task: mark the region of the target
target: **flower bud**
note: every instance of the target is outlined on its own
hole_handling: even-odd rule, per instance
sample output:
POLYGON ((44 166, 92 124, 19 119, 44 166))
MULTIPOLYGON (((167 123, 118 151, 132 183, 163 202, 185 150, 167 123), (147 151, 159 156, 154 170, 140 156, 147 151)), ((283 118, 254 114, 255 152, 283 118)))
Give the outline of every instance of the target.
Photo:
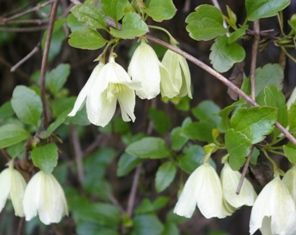
POLYGON ((0 213, 4 207, 6 203, 7 199, 11 199, 15 214, 17 216, 23 217, 24 215, 22 202, 23 200, 26 184, 26 183, 23 177, 18 171, 13 168, 13 161, 12 161, 8 163, 9 167, 1 172, 0 177, 0 187, 1 191, 0 196, 0 213))
POLYGON ((24 211, 25 216, 27 221, 30 220, 38 214, 41 222, 47 225, 51 223, 56 223, 60 222, 63 216, 68 214, 68 208, 63 189, 52 174, 48 174, 42 171, 37 172, 29 182, 25 191, 24 199, 23 203, 24 211))
POLYGON ((128 72, 132 78, 132 80, 140 83, 140 87, 136 91, 136 95, 143 99, 151 99, 157 96, 160 92, 160 63, 158 58, 153 48, 144 41, 142 41, 135 51, 132 57, 129 65, 128 72))

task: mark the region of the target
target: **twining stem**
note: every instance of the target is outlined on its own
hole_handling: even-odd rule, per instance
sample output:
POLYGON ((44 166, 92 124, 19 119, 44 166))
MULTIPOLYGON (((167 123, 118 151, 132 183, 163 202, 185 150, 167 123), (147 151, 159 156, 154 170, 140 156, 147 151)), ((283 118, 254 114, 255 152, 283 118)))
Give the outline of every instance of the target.
POLYGON ((47 33, 42 60, 41 67, 40 83, 41 89, 41 97, 43 109, 43 119, 44 117, 43 124, 44 128, 47 128, 49 120, 48 105, 46 95, 46 75, 47 67, 48 57, 51 41, 56 15, 59 2, 59 0, 55 0, 52 5, 50 15, 47 33))
POLYGON ((130 218, 133 212, 133 208, 135 203, 136 197, 136 193, 140 177, 142 165, 138 165, 135 172, 133 179, 132 186, 129 197, 128 201, 127 210, 127 214, 130 218))
MULTIPOLYGON (((216 79, 220 81, 230 89, 244 99, 250 104, 253 106, 258 106, 258 104, 250 97, 247 94, 234 84, 221 74, 216 71, 206 64, 193 56, 177 47, 174 46, 166 42, 151 35, 146 35, 146 38, 152 42, 163 46, 181 55, 185 58, 193 63, 210 74, 216 79)), ((296 144, 296 138, 284 127, 280 124, 281 123, 276 122, 275 126, 280 130, 291 143, 296 144)))
POLYGON ((250 71, 250 75, 251 91, 251 96, 253 100, 255 100, 256 92, 256 80, 255 76, 257 59, 258 49, 260 38, 260 27, 259 20, 258 20, 254 22, 253 27, 255 33, 254 35, 254 39, 252 47, 252 54, 250 71))
POLYGON ((247 173, 248 168, 250 163, 251 158, 251 154, 249 154, 249 156, 247 158, 243 168, 239 182, 237 187, 236 194, 239 195, 242 187, 243 185, 244 180, 247 173))

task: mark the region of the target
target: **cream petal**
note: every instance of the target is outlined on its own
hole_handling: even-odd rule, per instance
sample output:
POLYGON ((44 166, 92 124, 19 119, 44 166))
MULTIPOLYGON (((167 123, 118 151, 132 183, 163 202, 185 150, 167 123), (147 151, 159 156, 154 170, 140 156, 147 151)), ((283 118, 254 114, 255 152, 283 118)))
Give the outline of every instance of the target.
POLYGON ((157 96, 160 92, 160 63, 156 54, 152 47, 147 44, 146 42, 142 41, 135 51, 133 55, 129 65, 128 72, 131 76, 133 81, 137 81, 141 83, 141 88, 136 90, 136 94, 142 99, 151 99, 157 96))
POLYGON ((260 230, 262 234, 263 235, 273 235, 271 229, 271 218, 269 217, 264 217, 263 221, 262 222, 262 228, 261 226, 260 230))
MULTIPOLYGON (((165 97, 172 98, 178 95, 179 93, 179 89, 175 83, 174 84, 173 78, 174 78, 169 71, 164 65, 161 65, 160 69, 161 75, 161 84, 160 82, 161 89, 161 93, 162 97, 165 97)), ((181 73, 181 71, 179 68, 179 73, 181 73)))
POLYGON ((98 78, 98 75, 104 65, 105 64, 99 63, 94 69, 91 74, 88 80, 80 92, 76 100, 73 108, 69 114, 67 115, 70 116, 75 116, 78 111, 79 111, 85 100, 88 94, 90 89, 93 87, 92 85, 94 81, 98 78))
POLYGON ((248 179, 244 179, 244 181, 239 195, 236 194, 236 190, 240 180, 241 176, 240 172, 232 170, 228 163, 225 163, 225 164, 221 172, 221 178, 223 193, 225 200, 232 206, 236 208, 238 208, 244 205, 252 206, 255 200, 257 195, 253 187, 249 181, 248 179))
POLYGON ((1 191, 0 196, 0 212, 2 211, 4 207, 9 196, 11 186, 10 175, 9 169, 8 168, 4 170, 3 170, 0 175, 0 187, 1 191))
POLYGON ((31 179, 27 185, 24 196, 23 205, 24 212, 26 220, 28 221, 30 220, 37 215, 38 210, 42 193, 41 194, 42 186, 42 177, 43 177, 41 172, 37 172, 31 179))
POLYGON ((23 217, 24 216, 23 205, 23 201, 26 185, 26 183, 23 177, 18 171, 14 169, 10 169, 11 171, 11 185, 10 196, 14 209, 16 217, 17 216, 23 217))
POLYGON ((291 194, 295 203, 296 203, 296 166, 294 166, 286 172, 283 178, 283 181, 286 186, 291 194))
POLYGON ((135 104, 135 95, 134 91, 126 87, 118 94, 118 100, 121 110, 122 119, 126 122, 132 121, 134 122, 136 118, 134 114, 135 104))
POLYGON ((191 76, 188 64, 185 58, 179 55, 180 57, 179 61, 183 74, 184 79, 182 83, 182 86, 180 90, 180 95, 181 97, 187 95, 188 95, 189 98, 192 98, 191 85, 191 76))

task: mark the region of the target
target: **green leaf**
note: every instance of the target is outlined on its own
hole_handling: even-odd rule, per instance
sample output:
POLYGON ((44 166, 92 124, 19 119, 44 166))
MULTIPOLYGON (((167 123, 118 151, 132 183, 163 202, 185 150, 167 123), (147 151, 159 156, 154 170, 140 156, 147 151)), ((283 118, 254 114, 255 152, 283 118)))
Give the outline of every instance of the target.
POLYGON ((102 0, 102 8, 105 14, 105 15, 109 16, 115 20, 117 21, 121 19, 128 10, 132 9, 131 6, 131 5, 128 0, 102 0))
POLYGON ((14 116, 14 112, 12 108, 11 103, 12 102, 8 101, 6 102, 0 106, 0 120, 7 121, 10 117, 14 116))
POLYGON ((186 143, 189 139, 183 132, 183 129, 180 127, 175 127, 171 132, 171 141, 172 149, 176 151, 180 150, 186 143))
POLYGON ((257 143, 263 140, 267 134, 271 133, 274 127, 277 117, 277 113, 275 109, 270 107, 253 107, 249 108, 241 108, 232 116, 231 121, 231 127, 243 135, 253 144, 257 143))
POLYGON ((178 227, 175 223, 174 223, 169 222, 165 224, 164 230, 162 234, 160 235, 180 235, 180 233, 178 227))
POLYGON ((83 28, 76 31, 74 31, 70 34, 68 42, 70 46, 77 48, 90 50, 94 50, 98 49, 102 47, 106 44, 106 40, 97 32, 93 30, 84 28, 83 28))
POLYGON ((168 204, 169 200, 169 198, 164 196, 160 196, 152 202, 151 200, 147 199, 143 199, 140 204, 139 204, 135 210, 135 214, 139 215, 140 214, 145 214, 152 213, 156 212, 164 207, 168 204))
POLYGON ((244 48, 237 43, 236 42, 230 43, 228 42, 228 38, 225 36, 221 37, 216 38, 214 43, 211 48, 210 59, 214 69, 220 72, 225 72, 227 71, 236 63, 243 61, 245 57, 245 52, 244 48))
POLYGON ((204 151, 202 147, 198 145, 191 145, 184 149, 184 154, 179 157, 178 158, 178 164, 180 168, 189 174, 191 173, 201 164, 204 157, 204 151))
POLYGON ((293 103, 290 108, 288 112, 288 121, 291 133, 292 132, 295 136, 296 132, 296 117, 295 119, 296 115, 296 103, 293 103))
POLYGON ((56 145, 52 143, 49 144, 38 146, 32 150, 31 155, 32 160, 34 165, 46 173, 51 173, 56 166, 57 165, 58 157, 58 149, 56 145))
POLYGON ((212 130, 216 127, 212 125, 214 124, 204 121, 200 121, 202 122, 193 122, 187 125, 183 128, 183 132, 186 137, 190 139, 202 141, 207 142, 211 142, 213 141, 212 134, 212 130))
POLYGON ((227 30, 224 28, 223 23, 223 16, 219 9, 211 5, 204 4, 199 6, 194 10, 196 11, 192 13, 186 18, 186 22, 187 24, 186 29, 189 33, 190 37, 191 37, 196 40, 210 40, 225 34, 227 30))
POLYGON ((26 143, 24 142, 20 142, 20 143, 13 145, 7 148, 6 150, 10 157, 11 156, 13 158, 19 157, 20 159, 23 156, 26 150, 26 143))
POLYGON ((278 12, 283 10, 284 9, 290 4, 290 0, 245 0, 245 2, 247 13, 247 19, 251 21, 254 21, 261 18, 267 18, 273 16, 275 16, 278 12))
POLYGON ((0 127, 0 149, 2 149, 19 143, 25 140, 29 137, 29 133, 19 125, 13 124, 7 124, 0 127))
POLYGON ((118 177, 121 177, 126 175, 130 173, 141 161, 142 160, 138 158, 133 156, 126 153, 122 154, 118 162, 117 171, 116 173, 118 177))
POLYGON ((285 155, 292 164, 295 164, 296 162, 296 146, 289 143, 289 144, 283 146, 284 153, 285 155))
POLYGON ((176 9, 172 0, 150 0, 148 6, 145 10, 146 13, 154 20, 158 22, 160 22, 164 20, 167 20, 172 19, 176 12, 176 9))
POLYGON ((256 71, 255 77, 256 77, 255 83, 256 87, 256 95, 258 95, 265 87, 269 85, 273 85, 279 89, 281 90, 282 88, 282 84, 284 77, 283 67, 278 64, 267 64, 261 68, 257 68, 256 71))
POLYGON ((258 104, 262 106, 268 106, 273 107, 277 109, 277 116, 278 116, 277 120, 285 127, 288 123, 288 114, 284 95, 277 87, 270 85, 272 86, 266 86, 261 92, 256 99, 258 104))
POLYGON ((170 153, 163 139, 156 137, 146 137, 129 145, 126 149, 126 153, 139 158, 145 158, 156 159, 168 157, 170 153))
POLYGON ((70 65, 68 64, 60 64, 55 68, 51 70, 51 71, 47 73, 46 78, 46 86, 52 94, 57 94, 59 91, 64 85, 65 84, 70 73, 70 65))
POLYGON ((16 86, 13 92, 11 103, 13 109, 19 119, 26 124, 30 124, 36 127, 37 127, 40 121, 41 116, 42 112, 42 105, 40 97, 31 89, 25 86, 19 85, 21 86, 16 86))
POLYGON ((133 39, 136 37, 142 36, 143 35, 149 31, 148 28, 147 24, 143 21, 139 15, 135 13, 129 13, 125 15, 122 22, 122 26, 120 30, 119 30, 112 28, 110 30, 111 35, 118 38, 125 39, 133 39))
POLYGON ((90 4, 89 2, 86 3, 80 4, 75 6, 71 9, 71 13, 76 17, 79 22, 84 23, 89 27, 93 29, 102 29, 106 28, 106 24, 104 20, 104 16, 100 10, 101 9, 94 4, 90 4))
POLYGON ((169 117, 164 111, 158 110, 154 108, 151 108, 148 115, 151 120, 155 130, 161 134, 163 134, 165 133, 170 129, 171 125, 171 121, 169 117))
POLYGON ((248 25, 244 25, 242 26, 234 31, 235 32, 232 32, 228 38, 228 42, 230 43, 234 43, 235 42, 241 38, 245 35, 247 28, 248 30, 248 25))
POLYGON ((133 230, 132 235, 160 235, 163 231, 164 228, 162 224, 158 218, 154 215, 139 215, 134 217, 134 226, 133 230))
POLYGON ((225 134, 225 145, 229 154, 229 163, 231 167, 235 170, 237 170, 243 165, 245 161, 245 157, 250 153, 252 143, 250 141, 247 136, 246 136, 241 132, 234 129, 228 129, 225 134))
POLYGON ((213 101, 205 100, 207 101, 202 101, 198 106, 192 109, 192 112, 195 117, 201 121, 205 121, 211 123, 215 126, 217 126, 219 125, 221 121, 221 117, 219 116, 220 110, 219 106, 217 106, 213 101))
POLYGON ((173 181, 175 177, 176 173, 176 169, 175 165, 171 162, 165 162, 159 167, 156 174, 155 183, 155 187, 157 192, 161 192, 167 188, 173 181))

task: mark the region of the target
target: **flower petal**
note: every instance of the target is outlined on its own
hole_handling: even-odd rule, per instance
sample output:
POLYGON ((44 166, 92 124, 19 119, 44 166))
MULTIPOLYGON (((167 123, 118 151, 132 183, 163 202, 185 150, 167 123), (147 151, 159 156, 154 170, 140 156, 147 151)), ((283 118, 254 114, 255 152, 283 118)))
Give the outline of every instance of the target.
POLYGON ((24 216, 23 205, 23 201, 26 185, 26 183, 23 177, 18 171, 14 169, 10 169, 11 179, 11 185, 10 196, 14 209, 16 217, 17 216, 23 217, 24 216))
MULTIPOLYGON (((172 98, 178 95, 180 87, 177 87, 177 83, 176 85, 173 79, 174 78, 170 72, 169 73, 169 68, 168 68, 163 65, 160 66, 161 78, 161 84, 160 82, 161 88, 161 93, 162 97, 165 97, 172 98)), ((179 72, 180 75, 181 74, 181 70, 179 69, 180 70, 176 72, 179 72)), ((182 78, 181 76, 181 80, 182 82, 182 78)))
POLYGON ((134 114, 135 104, 135 95, 134 91, 126 87, 118 94, 118 100, 121 110, 122 119, 126 122, 131 121, 131 120, 134 122, 136 118, 134 114))
POLYGON ((73 108, 69 114, 67 115, 70 116, 75 116, 83 104, 87 96, 89 91, 92 87, 93 82, 97 79, 101 69, 103 66, 102 62, 101 64, 100 62, 94 69, 90 76, 88 80, 80 92, 76 100, 73 108))
POLYGON ((188 95, 189 98, 192 98, 191 85, 191 76, 188 64, 185 58, 180 55, 179 55, 181 58, 179 60, 180 65, 183 73, 183 77, 184 79, 182 83, 182 86, 180 91, 180 95, 181 97, 187 95, 188 95))
POLYGON ((4 207, 9 196, 10 188, 11 188, 10 173, 8 168, 4 170, 3 170, 0 175, 0 187, 1 191, 0 196, 0 212, 2 211, 4 207))

